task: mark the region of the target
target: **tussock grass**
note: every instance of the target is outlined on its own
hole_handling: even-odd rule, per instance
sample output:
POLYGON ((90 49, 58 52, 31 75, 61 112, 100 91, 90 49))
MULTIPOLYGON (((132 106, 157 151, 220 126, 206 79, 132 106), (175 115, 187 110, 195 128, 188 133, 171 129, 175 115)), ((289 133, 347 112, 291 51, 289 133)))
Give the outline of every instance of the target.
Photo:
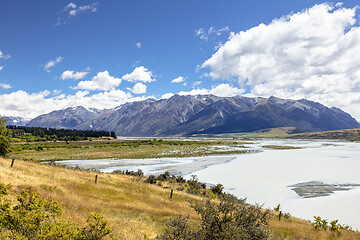
POLYGON ((278 219, 278 213, 272 212, 269 223, 271 236, 270 239, 280 239, 293 240, 297 239, 312 240, 312 239, 317 240, 317 239, 322 240, 332 240, 336 239, 343 240, 353 240, 360 239, 360 232, 355 231, 343 230, 341 231, 341 235, 339 236, 335 233, 328 230, 326 231, 322 230, 314 229, 312 223, 304 220, 293 217, 291 217, 288 219, 282 219, 280 222, 278 219))
POLYGON ((88 215, 92 212, 98 212, 108 219, 116 235, 122 239, 141 239, 145 234, 150 237, 154 237, 162 231, 163 227, 163 219, 172 216, 182 213, 190 214, 191 218, 196 219, 200 219, 191 208, 187 200, 192 199, 200 199, 199 197, 191 196, 175 191, 171 200, 169 198, 170 190, 144 183, 135 177, 111 174, 105 174, 81 171, 49 166, 25 161, 16 160, 13 168, 10 168, 11 160, 0 158, 0 181, 6 184, 12 184, 13 188, 10 191, 10 195, 15 201, 15 196, 25 189, 38 192, 41 196, 54 198, 59 202, 63 209, 63 217, 72 222, 84 225, 88 215), (98 174, 98 184, 94 183, 95 175, 98 174))

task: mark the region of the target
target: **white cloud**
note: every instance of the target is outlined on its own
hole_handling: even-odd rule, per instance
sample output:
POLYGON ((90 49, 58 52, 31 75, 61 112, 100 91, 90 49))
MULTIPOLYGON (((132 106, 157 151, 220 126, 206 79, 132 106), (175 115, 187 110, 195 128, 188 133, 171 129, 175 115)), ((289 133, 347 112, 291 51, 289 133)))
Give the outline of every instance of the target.
POLYGON ((235 87, 233 87, 228 84, 220 84, 216 86, 215 86, 210 89, 206 89, 202 88, 203 89, 197 88, 198 89, 193 89, 190 91, 182 91, 177 94, 181 95, 205 95, 210 94, 221 97, 232 97, 236 95, 242 94, 246 91, 244 89, 240 89, 235 87))
POLYGON ((63 58, 60 56, 58 57, 54 60, 50 60, 49 62, 44 65, 44 70, 48 72, 50 72, 50 68, 54 67, 56 64, 62 62, 63 58))
POLYGON ((250 90, 249 95, 260 96, 275 96, 294 99, 305 98, 320 102, 328 106, 336 106, 344 109, 360 120, 360 54, 360 28, 356 23, 359 16, 356 15, 356 8, 343 8, 338 4, 334 6, 327 4, 320 4, 298 13, 294 13, 275 20, 268 24, 261 24, 246 31, 231 34, 229 38, 212 57, 203 63, 202 67, 211 69, 208 75, 214 78, 228 80, 236 78, 242 86, 247 86, 250 90))
POLYGON ((4 89, 10 89, 11 87, 12 86, 8 84, 0 83, 0 87, 4 89))
POLYGON ((176 78, 171 81, 171 83, 180 83, 185 81, 185 78, 181 76, 180 76, 176 78))
POLYGON ((195 33, 201 40, 208 41, 210 37, 211 38, 216 38, 214 37, 219 36, 223 34, 221 33, 228 32, 229 32, 229 28, 228 27, 224 27, 220 29, 216 29, 215 27, 211 27, 207 30, 203 29, 205 28, 200 28, 196 30, 195 29, 195 33))
POLYGON ((72 95, 67 95, 63 94, 51 97, 50 97, 50 91, 46 90, 41 92, 31 94, 21 90, 7 94, 0 95, 0 111, 3 115, 24 117, 30 119, 42 114, 48 113, 52 111, 80 105, 89 108, 96 108, 100 109, 109 108, 113 108, 127 102, 140 101, 145 99, 148 97, 133 97, 130 93, 119 90, 112 90, 90 95, 88 91, 79 91, 72 95))
POLYGON ((173 96, 175 95, 172 93, 166 93, 162 95, 161 98, 162 99, 168 99, 172 97, 173 96))
POLYGON ((103 71, 105 72, 100 72, 95 76, 93 77, 91 81, 80 81, 76 87, 73 88, 75 89, 94 90, 111 90, 116 88, 121 83, 121 79, 111 76, 107 70, 103 71))
POLYGON ((70 3, 64 7, 64 9, 58 14, 61 15, 57 18, 57 22, 56 25, 66 24, 72 17, 74 17, 83 12, 88 12, 93 13, 97 11, 97 7, 95 7, 99 4, 96 2, 93 3, 88 5, 77 6, 76 4, 72 3, 70 3))
POLYGON ((69 3, 64 9, 64 11, 66 11, 70 9, 74 9, 78 6, 77 5, 73 3, 69 3))
POLYGON ((62 80, 71 79, 77 80, 82 79, 89 73, 87 72, 77 72, 69 70, 65 71, 64 71, 60 77, 62 80))
POLYGON ((52 91, 53 95, 59 95, 62 91, 63 90, 58 90, 56 89, 52 91))
POLYGON ((147 86, 144 84, 139 82, 135 84, 133 88, 126 88, 135 94, 145 94, 147 90, 147 86))
POLYGON ((156 80, 153 75, 153 73, 143 66, 138 66, 140 67, 135 68, 133 72, 129 74, 124 75, 122 78, 123 80, 131 82, 141 82, 146 83, 156 81, 156 80))
POLYGON ((197 81, 193 83, 193 87, 195 87, 201 84, 203 82, 201 81, 197 81))
POLYGON ((3 68, 3 66, 0 66, 0 72, 3 68))
POLYGON ((142 45, 141 42, 138 42, 135 44, 138 49, 140 49, 142 45))
POLYGON ((5 55, 0 49, 0 59, 9 59, 11 56, 8 54, 5 55))
POLYGON ((335 7, 342 7, 343 3, 341 2, 339 2, 335 4, 335 7))

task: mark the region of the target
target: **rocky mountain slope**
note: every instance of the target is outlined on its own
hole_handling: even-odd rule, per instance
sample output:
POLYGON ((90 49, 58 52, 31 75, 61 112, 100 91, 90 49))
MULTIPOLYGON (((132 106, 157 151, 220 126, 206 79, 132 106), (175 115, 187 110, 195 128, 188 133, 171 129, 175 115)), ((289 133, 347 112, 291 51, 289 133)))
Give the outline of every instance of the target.
POLYGON ((282 127, 295 127, 303 132, 358 128, 360 124, 348 114, 337 108, 328 108, 321 104, 303 99, 299 100, 286 100, 274 97, 266 98, 250 98, 241 96, 229 97, 219 97, 212 95, 185 96, 175 95, 168 99, 155 100, 151 99, 137 102, 126 103, 116 108, 107 110, 90 112, 82 107, 72 108, 53 112, 33 119, 27 126, 55 127, 115 131, 118 136, 179 136, 195 134, 209 134, 254 131, 267 128, 282 127))
POLYGON ((8 116, 4 116, 5 119, 7 119, 7 122, 4 124, 8 125, 25 126, 29 121, 30 120, 19 117, 8 116))
POLYGON ((68 129, 75 128, 76 126, 96 117, 102 112, 102 110, 94 109, 87 109, 81 106, 71 107, 61 110, 54 111, 46 114, 41 115, 33 119, 26 124, 27 127, 34 127, 55 128, 64 128, 68 129))

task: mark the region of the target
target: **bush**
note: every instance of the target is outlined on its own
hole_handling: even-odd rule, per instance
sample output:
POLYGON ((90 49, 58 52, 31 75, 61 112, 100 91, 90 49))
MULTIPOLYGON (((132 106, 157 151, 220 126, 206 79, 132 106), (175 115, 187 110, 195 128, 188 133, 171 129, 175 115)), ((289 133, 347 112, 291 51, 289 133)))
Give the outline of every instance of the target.
POLYGON ((324 229, 322 230, 327 230, 328 226, 327 223, 328 225, 328 223, 326 219, 321 219, 321 217, 319 216, 314 216, 314 221, 313 225, 315 229, 320 229, 318 230, 324 229))
POLYGON ((179 216, 176 217, 167 222, 167 227, 165 233, 159 236, 158 239, 183 239, 216 240, 225 239, 229 240, 236 239, 266 239, 268 236, 267 224, 269 212, 261 209, 260 206, 246 204, 244 200, 240 200, 229 194, 223 194, 219 199, 219 203, 214 201, 208 200, 201 202, 192 202, 191 204, 195 211, 200 215, 201 219, 200 226, 196 229, 191 229, 187 218, 179 216))
POLYGON ((108 235, 113 239, 114 238, 112 235, 112 230, 110 226, 108 226, 108 222, 99 214, 90 214, 90 215, 87 220, 88 226, 82 229, 81 235, 81 239, 94 240, 102 239, 103 238, 108 235))
POLYGON ((157 180, 156 176, 155 175, 152 175, 148 176, 148 177, 145 181, 145 183, 154 184, 156 184, 157 180))
POLYGON ((222 184, 218 184, 215 186, 213 186, 209 189, 215 194, 220 195, 222 192, 224 188, 222 184))
POLYGON ((60 220, 59 218, 62 212, 61 208, 58 202, 50 198, 42 198, 37 194, 24 191, 17 197, 17 204, 13 206, 10 201, 4 198, 7 194, 11 186, 0 183, 0 239, 72 239, 76 240, 95 239, 102 239, 106 236, 113 238, 111 229, 101 215, 97 214, 93 214, 89 216, 86 227, 80 228, 68 222, 60 220))

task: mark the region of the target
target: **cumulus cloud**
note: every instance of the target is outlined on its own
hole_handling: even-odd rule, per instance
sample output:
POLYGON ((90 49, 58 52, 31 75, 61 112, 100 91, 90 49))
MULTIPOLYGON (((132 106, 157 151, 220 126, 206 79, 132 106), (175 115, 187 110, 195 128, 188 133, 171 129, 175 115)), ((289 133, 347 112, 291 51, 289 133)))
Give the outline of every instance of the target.
POLYGON ((93 3, 88 5, 77 6, 76 4, 71 2, 67 5, 64 8, 59 14, 56 25, 66 24, 71 18, 76 16, 83 12, 93 13, 97 11, 97 7, 95 7, 99 4, 96 2, 93 3))
POLYGON ((138 49, 140 49, 142 45, 141 42, 138 42, 135 44, 138 49))
POLYGON ((246 91, 244 89, 240 89, 235 87, 230 86, 229 84, 224 84, 224 83, 213 87, 210 89, 201 88, 193 89, 190 91, 182 91, 177 94, 182 95, 205 95, 210 94, 221 97, 232 97, 236 95, 242 94, 246 91))
POLYGON ((213 37, 218 36, 222 35, 222 33, 227 32, 229 32, 229 28, 228 27, 224 27, 219 29, 216 29, 215 27, 211 27, 207 30, 203 28, 200 28, 196 30, 195 29, 195 33, 201 40, 208 41, 210 37, 211 38, 215 38, 213 37))
POLYGON ((44 64, 44 70, 48 72, 50 72, 50 68, 54 67, 56 64, 62 62, 63 58, 60 56, 58 57, 54 60, 50 60, 48 63, 44 64))
POLYGON ((162 99, 168 99, 172 97, 173 96, 175 95, 172 93, 166 93, 162 95, 161 98, 162 99))
POLYGON ((11 56, 8 54, 4 54, 0 49, 0 59, 9 59, 11 56))
POLYGON ((64 71, 60 77, 60 79, 64 80, 68 79, 72 79, 77 80, 82 79, 89 73, 87 72, 77 72, 69 70, 65 71, 64 71))
POLYGON ((147 83, 152 82, 157 80, 154 77, 153 73, 143 66, 138 66, 140 67, 135 68, 133 72, 129 74, 124 75, 122 78, 123 80, 131 82, 140 82, 147 83))
POLYGON ((121 83, 121 79, 111 76, 107 70, 103 71, 105 72, 100 72, 89 81, 80 81, 76 87, 74 87, 74 89, 93 90, 111 90, 116 88, 121 83))
POLYGON ((48 113, 52 111, 80 105, 89 108, 96 108, 100 109, 116 107, 126 102, 140 101, 145 99, 148 97, 133 97, 130 93, 119 90, 114 90, 106 91, 91 95, 89 91, 78 91, 74 94, 68 95, 63 94, 51 97, 50 98, 51 92, 47 90, 36 93, 30 93, 21 90, 7 94, 0 95, 0 111, 3 115, 24 117, 30 119, 42 114, 48 113))
POLYGON ((126 88, 135 94, 145 94, 147 90, 147 86, 145 84, 138 82, 140 83, 136 83, 133 88, 126 88))
MULTIPOLYGON (((2 83, 0 83, 0 87, 4 89, 10 89, 11 87, 11 85, 2 83)), ((1 69, 0 68, 0 70, 1 70, 1 69)))
POLYGON ((260 96, 269 96, 273 95, 284 98, 305 98, 320 102, 328 106, 337 106, 343 108, 360 119, 360 54, 360 28, 357 24, 356 8, 343 8, 340 3, 335 6, 328 4, 320 4, 300 12, 291 14, 274 20, 268 24, 261 24, 248 30, 230 34, 228 41, 221 46, 213 56, 203 63, 202 68, 210 68, 208 76, 217 79, 237 79, 241 86, 247 86, 250 90, 249 95, 260 96))
POLYGON ((181 76, 180 76, 176 78, 171 81, 171 83, 180 83, 185 81, 185 78, 181 76))

